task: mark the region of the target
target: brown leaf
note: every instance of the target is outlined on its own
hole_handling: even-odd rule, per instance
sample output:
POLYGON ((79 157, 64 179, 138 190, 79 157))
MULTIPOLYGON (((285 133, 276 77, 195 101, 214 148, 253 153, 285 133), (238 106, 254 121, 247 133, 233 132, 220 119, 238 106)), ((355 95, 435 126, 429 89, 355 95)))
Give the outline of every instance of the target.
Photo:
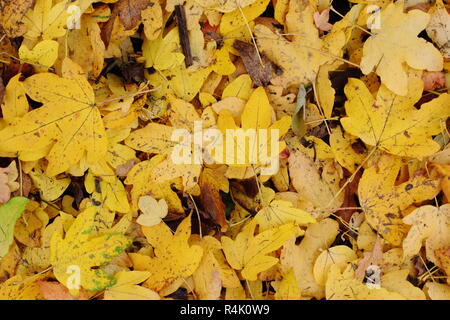
POLYGON ((83 290, 80 291, 80 296, 76 297, 70 294, 67 288, 59 282, 39 280, 37 283, 42 294, 47 300, 88 300, 88 298, 85 291, 83 290))
POLYGON ((126 30, 130 30, 137 26, 141 19, 141 11, 149 6, 151 2, 148 0, 119 0, 116 4, 113 13, 117 10, 117 15, 118 15, 126 30))
POLYGON ((14 191, 11 195, 12 197, 19 196, 23 196, 28 197, 29 194, 31 190, 32 185, 32 181, 29 175, 24 173, 22 173, 22 179, 23 180, 19 181, 21 185, 18 190, 14 191))
POLYGON ((358 266, 358 267, 355 273, 355 277, 358 279, 363 280, 365 276, 365 272, 370 265, 376 265, 380 263, 382 261, 383 257, 382 247, 381 243, 381 239, 379 235, 378 235, 376 240, 372 251, 370 252, 366 252, 364 253, 364 257, 359 261, 358 266))
POLYGON ((272 61, 268 58, 262 53, 260 53, 262 62, 262 65, 259 58, 258 53, 253 45, 239 40, 234 42, 234 48, 239 51, 241 57, 249 75, 257 86, 266 86, 269 84, 272 77, 273 65, 272 61))
POLYGON ((114 6, 110 17, 108 21, 101 26, 101 38, 105 45, 105 48, 108 48, 113 27, 117 16, 123 24, 125 30, 130 30, 137 26, 141 19, 141 11, 149 6, 154 4, 148 0, 119 0, 114 6))
POLYGON ((220 191, 229 192, 229 184, 227 179, 219 169, 213 170, 209 168, 205 168, 201 174, 199 180, 199 185, 201 190, 200 199, 203 209, 205 217, 210 219, 214 223, 220 226, 223 232, 227 230, 228 226, 225 217, 225 206, 220 195, 220 191))
POLYGON ((135 161, 132 159, 123 164, 118 166, 116 169, 116 173, 119 177, 123 177, 126 176, 131 169, 135 164, 135 161))
POLYGON ((135 83, 139 84, 146 81, 144 73, 144 63, 130 62, 122 65, 121 70, 126 84, 130 84, 135 83))
POLYGON ((24 64, 10 63, 7 67, 3 74, 3 79, 4 83, 8 83, 10 79, 19 73, 23 73, 21 74, 26 78, 34 74, 34 68, 32 65, 25 63, 24 64))
MULTIPOLYGON (((358 187, 359 181, 361 177, 361 172, 357 172, 355 176, 351 182, 347 186, 345 190, 345 194, 344 201, 341 207, 344 208, 353 208, 358 206, 355 199, 358 193, 358 187)), ((336 214, 348 223, 349 223, 352 216, 357 209, 345 209, 343 210, 339 210, 336 214)), ((339 222, 341 228, 347 228, 340 219, 339 222)))
POLYGON ((222 231, 225 232, 228 227, 225 217, 225 206, 222 200, 220 195, 219 190, 213 187, 206 181, 201 181, 200 184, 201 189, 201 193, 200 197, 203 207, 206 212, 216 224, 220 226, 222 231))
POLYGON ((26 29, 22 19, 25 14, 34 4, 36 0, 2 0, 0 3, 0 25, 5 31, 8 36, 12 38, 18 37, 22 35, 26 32, 26 29))

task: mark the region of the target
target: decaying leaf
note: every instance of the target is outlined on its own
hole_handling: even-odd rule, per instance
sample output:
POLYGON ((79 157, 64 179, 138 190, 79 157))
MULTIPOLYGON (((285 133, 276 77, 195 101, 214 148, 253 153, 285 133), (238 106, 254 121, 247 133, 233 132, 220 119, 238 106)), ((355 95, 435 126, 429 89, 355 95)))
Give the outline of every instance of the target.
POLYGON ((376 167, 367 168, 364 172, 359 184, 358 192, 361 204, 364 210, 368 223, 387 241, 395 245, 400 245, 407 232, 407 227, 402 220, 405 214, 404 210, 413 204, 426 200, 431 199, 439 193, 439 182, 435 179, 428 178, 422 175, 414 176, 409 180, 395 186, 395 181, 401 166, 401 159, 388 155, 384 155, 379 159, 376 167))
POLYGON ((98 235, 95 226, 95 219, 98 214, 97 207, 90 207, 78 215, 64 236, 61 231, 56 231, 53 235, 51 241, 51 262, 53 266, 53 272, 56 278, 64 285, 68 288, 71 293, 77 295, 79 292, 80 286, 87 290, 94 291, 98 291, 115 284, 116 279, 101 269, 91 269, 105 264, 123 252, 131 243, 129 238, 122 234, 114 233, 98 235), (71 282, 73 273, 78 273, 79 281, 78 285, 71 282))

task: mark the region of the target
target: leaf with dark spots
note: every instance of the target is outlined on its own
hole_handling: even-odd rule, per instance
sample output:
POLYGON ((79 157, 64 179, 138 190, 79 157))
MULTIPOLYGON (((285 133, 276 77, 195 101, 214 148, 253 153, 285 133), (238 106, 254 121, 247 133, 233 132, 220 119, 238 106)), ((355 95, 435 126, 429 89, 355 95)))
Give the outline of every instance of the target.
POLYGON ((261 60, 260 59, 258 53, 253 45, 239 40, 234 42, 233 47, 238 50, 243 61, 245 68, 255 84, 258 86, 266 86, 269 84, 272 77, 272 73, 274 68, 271 60, 266 56, 262 53, 260 54, 261 60))
POLYGON ((25 14, 34 4, 36 0, 2 0, 0 3, 0 25, 8 36, 12 38, 18 37, 24 34, 26 31, 25 25, 22 19, 25 14))

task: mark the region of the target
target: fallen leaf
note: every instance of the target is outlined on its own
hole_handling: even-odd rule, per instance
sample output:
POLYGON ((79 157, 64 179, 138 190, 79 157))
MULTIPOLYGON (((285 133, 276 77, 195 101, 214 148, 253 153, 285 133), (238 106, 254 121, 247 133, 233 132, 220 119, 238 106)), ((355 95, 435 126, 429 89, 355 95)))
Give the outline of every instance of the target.
POLYGON ((2 232, 5 235, 0 243, 0 257, 4 257, 9 251, 9 247, 13 241, 14 229, 17 219, 19 219, 25 210, 26 206, 29 201, 26 197, 14 197, 4 204, 0 206, 0 224, 2 232))
POLYGON ((51 145, 49 153, 45 155, 49 163, 46 169, 46 175, 53 176, 66 170, 80 160, 84 152, 87 152, 87 158, 90 163, 95 163, 105 156, 107 144, 106 137, 99 111, 95 106, 93 89, 83 75, 79 67, 69 60, 65 59, 64 66, 66 78, 62 78, 54 74, 48 73, 37 74, 27 79, 24 83, 26 92, 32 99, 44 103, 43 107, 30 111, 14 124, 5 128, 1 131, 0 148, 5 151, 14 152, 19 151, 35 151, 51 145))
POLYGON ((82 291, 79 296, 74 296, 70 294, 68 289, 64 286, 58 282, 54 282, 39 280, 37 283, 42 294, 46 300, 88 300, 86 293, 82 291))
POLYGON ((254 46, 242 41, 238 40, 234 42, 233 47, 239 51, 240 56, 242 59, 249 75, 257 86, 267 86, 270 82, 272 75, 273 70, 272 63, 264 54, 259 54, 254 46))
POLYGON ((137 218, 136 222, 143 226, 147 226, 150 227, 159 224, 166 216, 168 212, 168 208, 167 204, 164 199, 157 201, 153 197, 149 196, 143 196, 139 198, 138 204, 139 208, 143 213, 137 218))
POLYGON ((131 243, 130 239, 123 234, 115 233, 100 235, 96 234, 94 226, 95 218, 98 214, 97 207, 90 207, 79 214, 69 229, 64 236, 61 231, 58 230, 53 234, 50 245, 51 253, 51 262, 53 266, 53 272, 58 281, 69 289, 69 292, 74 295, 78 295, 81 287, 90 291, 99 291, 116 283, 116 279, 101 269, 92 269, 92 267, 102 266, 123 252, 131 243), (76 279, 77 271, 79 276, 77 284, 76 279), (75 278, 71 275, 75 272, 75 278), (75 283, 71 282, 75 279, 75 283))
POLYGON ((254 236, 255 223, 251 223, 245 228, 243 232, 239 233, 235 240, 225 236, 221 238, 223 249, 226 257, 231 266, 237 270, 241 270, 241 275, 246 279, 252 281, 256 280, 258 273, 266 270, 274 265, 278 262, 277 258, 267 255, 271 252, 276 250, 282 246, 284 242, 292 236, 296 231, 296 227, 292 224, 286 224, 276 228, 269 229, 254 236))
POLYGON ((418 111, 413 104, 419 100, 423 85, 418 73, 409 73, 408 89, 409 95, 404 97, 394 94, 382 83, 375 99, 361 80, 351 78, 345 88, 345 92, 348 99, 345 105, 348 116, 340 120, 344 129, 351 134, 359 137, 367 144, 375 146, 395 155, 420 158, 431 154, 439 150, 440 146, 432 140, 432 136, 438 134, 442 129, 441 122, 450 115, 450 95, 445 93, 427 103, 423 104, 418 111))
POLYGON ((361 69, 364 74, 369 74, 375 67, 375 72, 380 76, 383 84, 397 95, 404 96, 408 94, 408 78, 403 63, 407 64, 411 67, 416 69, 432 71, 438 71, 442 70, 443 64, 443 59, 440 53, 432 44, 421 38, 417 37, 420 32, 426 28, 430 20, 430 15, 420 10, 412 10, 407 13, 403 13, 404 2, 400 1, 399 2, 390 4, 380 12, 380 29, 373 24, 371 29, 372 35, 365 41, 363 49, 363 56, 361 60, 361 69))
POLYGON ((442 3, 437 2, 434 8, 430 10, 429 15, 430 13, 431 17, 426 29, 427 34, 437 46, 441 52, 444 58, 450 58, 450 46, 449 42, 450 40, 449 36, 450 32, 450 16, 447 10, 442 3))
POLYGON ((403 254, 405 258, 411 258, 413 255, 418 254, 423 242, 425 243, 426 253, 427 259, 438 265, 439 261, 435 252, 436 250, 446 248, 450 245, 450 238, 447 232, 445 232, 446 226, 450 224, 449 216, 450 204, 446 204, 438 208, 428 205, 423 206, 416 209, 402 220, 407 224, 412 226, 403 242, 403 254))
POLYGON ((413 177, 408 181, 395 186, 395 181, 401 165, 400 159, 389 155, 385 155, 378 159, 378 163, 377 167, 370 167, 365 170, 359 184, 358 193, 361 205, 365 213, 366 218, 371 227, 375 229, 383 238, 392 244, 397 246, 401 244, 407 232, 407 227, 402 221, 404 215, 403 211, 413 204, 426 200, 431 199, 439 193, 439 181, 420 175, 413 177))
POLYGON ((167 287, 174 282, 181 278, 189 277, 197 268, 201 260, 203 253, 203 249, 197 245, 189 245, 188 241, 191 234, 191 216, 187 216, 178 227, 174 235, 166 224, 162 222, 160 224, 150 227, 143 227, 142 230, 150 244, 155 248, 155 256, 153 257, 136 253, 131 253, 130 257, 133 262, 134 270, 149 271, 151 275, 145 283, 145 286, 158 292, 167 287))
POLYGON ((104 295, 104 300, 159 300, 160 298, 158 294, 154 291, 138 285, 145 281, 150 275, 150 273, 145 271, 121 271, 114 275, 117 281, 113 286, 106 289, 104 295))

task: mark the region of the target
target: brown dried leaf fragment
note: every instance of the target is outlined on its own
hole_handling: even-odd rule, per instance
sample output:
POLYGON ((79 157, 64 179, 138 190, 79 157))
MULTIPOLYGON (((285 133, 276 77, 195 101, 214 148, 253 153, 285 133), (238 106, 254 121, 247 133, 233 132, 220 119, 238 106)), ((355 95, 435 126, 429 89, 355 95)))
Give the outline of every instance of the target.
POLYGON ((257 86, 266 86, 269 84, 272 77, 273 65, 272 61, 268 57, 261 53, 261 61, 255 47, 248 43, 238 40, 234 42, 233 47, 238 50, 249 75, 257 86))

